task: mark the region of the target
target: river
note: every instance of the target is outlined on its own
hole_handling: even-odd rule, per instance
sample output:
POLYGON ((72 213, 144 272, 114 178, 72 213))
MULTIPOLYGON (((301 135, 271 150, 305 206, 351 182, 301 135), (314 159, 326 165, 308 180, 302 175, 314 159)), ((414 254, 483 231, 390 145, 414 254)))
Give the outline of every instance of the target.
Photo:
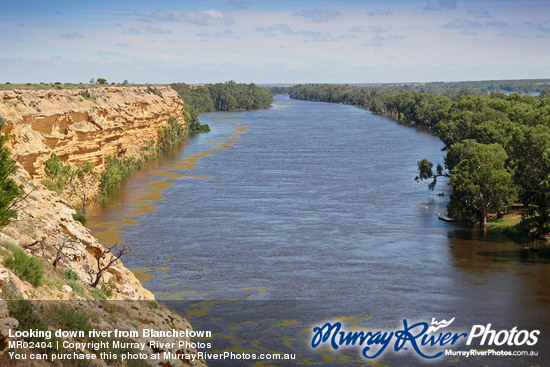
MULTIPOLYGON (((402 320, 426 321, 456 318, 453 325, 456 329, 469 331, 474 324, 492 324, 494 329, 541 329, 541 340, 535 349, 542 353, 550 330, 550 265, 502 237, 440 221, 436 214, 445 212, 449 194, 445 181, 432 193, 424 183, 414 182, 417 160, 425 157, 435 162, 443 162, 442 142, 427 132, 402 125, 353 106, 292 100, 279 95, 269 110, 202 114, 199 121, 210 125, 212 132, 190 137, 180 149, 157 160, 127 180, 121 191, 105 204, 90 208, 88 226, 105 243, 127 243, 134 251, 122 260, 140 276, 144 286, 185 314, 196 329, 216 329, 213 351, 264 351, 297 353, 299 364, 358 365, 365 363, 358 348, 339 353, 309 349, 311 327, 336 319, 361 328, 391 330, 402 327, 402 320)), ((549 359, 548 354, 538 357, 475 359, 443 357, 441 364, 460 362, 483 365, 495 360, 500 365, 528 365, 549 359)), ((393 365, 416 365, 412 352, 386 352, 380 361, 393 365)))

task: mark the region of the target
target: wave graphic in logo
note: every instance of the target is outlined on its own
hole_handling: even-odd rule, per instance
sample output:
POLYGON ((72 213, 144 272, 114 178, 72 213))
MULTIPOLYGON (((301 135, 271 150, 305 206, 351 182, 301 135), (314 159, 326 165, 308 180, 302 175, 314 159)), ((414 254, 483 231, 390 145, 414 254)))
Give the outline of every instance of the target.
POLYGON ((435 332, 440 329, 447 327, 455 320, 455 317, 453 317, 450 321, 442 320, 439 322, 436 321, 435 318, 432 318, 431 326, 428 328, 427 333, 430 333, 435 332))

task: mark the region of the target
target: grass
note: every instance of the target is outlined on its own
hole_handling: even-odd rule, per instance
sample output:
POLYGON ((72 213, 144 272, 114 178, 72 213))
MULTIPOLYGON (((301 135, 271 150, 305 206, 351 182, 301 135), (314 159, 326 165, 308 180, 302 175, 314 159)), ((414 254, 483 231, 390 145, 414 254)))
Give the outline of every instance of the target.
POLYGON ((77 213, 72 215, 74 220, 78 221, 85 225, 87 221, 87 215, 84 213, 77 213))
POLYGON ((62 287, 67 283, 64 280, 56 277, 45 277, 43 281, 43 285, 50 288, 54 288, 60 291, 62 291, 62 287))
POLYGON ((113 296, 114 291, 114 287, 110 284, 101 283, 100 286, 101 291, 109 298, 113 296))
POLYGON ((69 279, 67 282, 67 283, 78 295, 83 296, 85 295, 86 290, 84 286, 76 282, 75 280, 69 279))
POLYGON ((511 227, 514 227, 518 225, 521 221, 521 217, 518 213, 514 215, 510 215, 487 223, 487 228, 490 229, 495 230, 502 231, 511 227))
POLYGON ((502 218, 487 223, 487 228, 488 230, 502 233, 515 242, 532 245, 537 251, 539 258, 550 258, 550 244, 548 240, 546 241, 534 238, 535 237, 529 235, 528 229, 532 227, 528 223, 522 222, 521 214, 510 214, 512 215, 507 215, 502 218))
POLYGON ((79 277, 77 273, 71 269, 64 269, 62 273, 67 279, 75 281, 78 280, 79 277))
POLYGON ((102 300, 107 300, 107 296, 104 294, 102 290, 95 288, 91 290, 91 294, 95 299, 102 300))
POLYGON ((157 302, 153 301, 148 301, 148 305, 152 308, 154 309, 158 309, 159 308, 159 304, 157 302))
POLYGON ((103 302, 101 303, 102 307, 107 313, 111 315, 122 314, 128 314, 128 311, 124 307, 119 305, 112 301, 108 301, 110 302, 103 302))
POLYGON ((22 249, 8 242, 6 246, 11 252, 5 259, 3 264, 10 269, 21 279, 27 281, 35 286, 41 285, 44 275, 44 267, 42 261, 32 256, 29 257, 22 249))
POLYGON ((93 329, 90 323, 87 315, 74 309, 65 303, 53 305, 46 310, 45 317, 49 322, 53 322, 58 328, 65 330, 83 331, 87 332, 93 329))

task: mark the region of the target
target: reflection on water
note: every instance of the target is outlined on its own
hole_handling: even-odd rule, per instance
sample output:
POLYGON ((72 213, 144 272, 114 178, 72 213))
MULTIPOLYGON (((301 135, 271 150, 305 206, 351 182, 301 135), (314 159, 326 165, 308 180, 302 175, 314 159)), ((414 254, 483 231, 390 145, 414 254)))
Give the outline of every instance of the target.
MULTIPOLYGON (((497 328, 543 329, 541 345, 547 345, 550 329, 549 264, 522 250, 522 246, 498 237, 437 220, 437 213, 444 212, 449 195, 439 196, 414 181, 417 160, 425 157, 435 162, 442 162, 441 142, 433 136, 351 106, 290 100, 279 96, 272 110, 201 115, 201 123, 209 123, 213 132, 189 138, 182 150, 137 173, 109 205, 91 210, 88 224, 104 243, 127 242, 135 250, 125 260, 149 289, 188 316, 195 328, 215 330, 214 346, 219 350, 294 351, 300 355, 299 365, 374 365, 361 359, 356 349, 336 354, 327 350, 311 351, 306 347, 310 328, 324 321, 337 319, 363 329, 395 329, 403 318, 420 321, 456 318, 454 325, 468 331, 473 324, 492 324, 497 328)), ((415 365, 414 360, 390 354, 379 362, 395 365, 415 365)), ((537 360, 513 359, 499 360, 500 365, 527 365, 549 359, 547 354, 537 360)), ((469 365, 485 365, 494 360, 468 360, 469 365)), ((446 358, 442 364, 452 364, 457 358, 446 358)))

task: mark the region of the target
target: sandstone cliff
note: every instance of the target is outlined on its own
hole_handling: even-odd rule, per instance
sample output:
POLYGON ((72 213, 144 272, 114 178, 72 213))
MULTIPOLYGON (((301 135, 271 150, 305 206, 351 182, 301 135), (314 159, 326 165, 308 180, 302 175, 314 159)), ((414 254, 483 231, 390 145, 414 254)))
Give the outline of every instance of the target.
POLYGON ((77 90, 28 90, 0 91, 0 115, 6 119, 8 124, 1 131, 10 135, 10 144, 15 158, 31 176, 34 180, 44 178, 44 163, 53 151, 65 162, 91 161, 100 172, 105 166, 105 157, 112 156, 124 158, 142 155, 142 148, 146 147, 152 140, 156 141, 158 128, 165 125, 169 116, 174 116, 183 124, 183 102, 177 93, 171 87, 160 86, 156 87, 111 87, 77 90))
MULTIPOLYGON (((70 309, 88 316, 94 328, 102 330, 140 330, 148 327, 156 330, 191 329, 189 323, 176 313, 155 303, 153 294, 144 288, 131 271, 118 260, 102 275, 100 282, 105 288, 91 286, 99 268, 114 259, 80 222, 73 219, 75 212, 65 200, 39 183, 39 179, 44 177, 44 163, 53 151, 66 162, 92 161, 99 173, 105 166, 105 157, 114 156, 126 158, 142 155, 142 148, 157 138, 157 129, 165 125, 168 117, 175 116, 183 124, 183 102, 170 87, 141 87, 123 88, 107 87, 88 91, 68 90, 44 91, 16 91, 0 92, 0 115, 7 123, 2 132, 10 134, 10 146, 20 166, 15 180, 22 185, 25 195, 16 205, 18 216, 7 226, 0 228, 0 268, 0 338, 0 364, 11 362, 6 357, 8 329, 17 329, 21 321, 10 311, 14 306, 8 307, 15 297, 38 302, 37 306, 27 311, 42 317, 62 301, 70 303, 70 309), (23 249, 28 257, 40 260, 44 266, 44 276, 40 284, 30 284, 16 269, 6 266, 5 260, 13 255, 14 247, 23 249), (110 289, 109 299, 123 303, 109 307, 97 301, 99 289, 110 289), (69 270, 74 274, 71 281, 65 276, 69 270), (42 302, 50 299, 57 302, 42 302)), ((205 366, 202 359, 188 360, 183 357, 179 359, 159 359, 148 363, 160 366, 205 366)), ((182 355, 196 353, 192 348, 148 348, 145 353, 173 352, 182 355)), ((134 342, 148 342, 137 338, 128 338, 134 342)), ((19 360, 20 365, 34 365, 19 360)), ((47 327, 56 328, 46 320, 47 327)), ((97 361, 97 365, 105 365, 104 361, 97 361)), ((41 361, 37 366, 49 364, 41 361)), ((83 354, 94 351, 82 350, 83 354)))

